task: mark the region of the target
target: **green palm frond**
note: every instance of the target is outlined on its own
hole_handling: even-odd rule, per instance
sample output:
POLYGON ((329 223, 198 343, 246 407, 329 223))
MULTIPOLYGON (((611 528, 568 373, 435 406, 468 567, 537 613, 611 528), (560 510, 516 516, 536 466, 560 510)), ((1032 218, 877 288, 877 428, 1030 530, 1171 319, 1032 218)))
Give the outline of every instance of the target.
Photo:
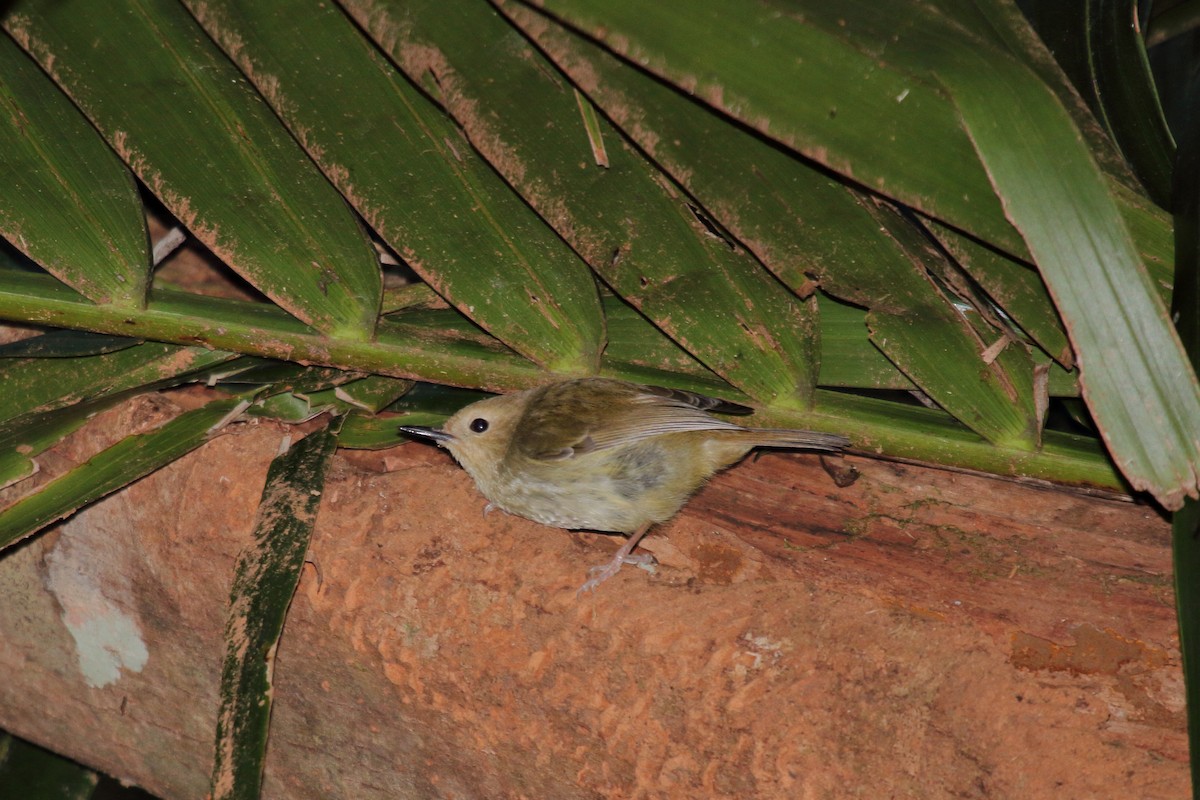
MULTIPOLYGON (((794 86, 779 78, 750 80, 766 53, 721 45, 704 81, 673 48, 688 31, 663 29, 671 15, 642 20, 636 35, 650 37, 639 60, 702 96, 705 79, 729 73, 717 110, 688 97, 550 18, 517 4, 462 3, 457 26, 421 4, 346 3, 346 13, 303 3, 204 4, 196 20, 174 2, 129 2, 107 17, 80 22, 61 3, 14 2, 4 25, 52 75, 112 147, 200 240, 274 302, 217 301, 154 285, 141 308, 90 291, 94 281, 71 278, 76 294, 45 275, 15 269, 0 286, 0 315, 15 319, 494 390, 517 388, 557 375, 596 371, 748 399, 787 424, 862 430, 860 445, 899 455, 1062 480, 1120 486, 1110 466, 1072 473, 1047 458, 1062 437, 1041 427, 1049 392, 1079 394, 1063 327, 989 185, 957 193, 953 183, 984 169, 959 124, 928 127, 923 147, 892 165, 883 158, 909 123, 889 117, 885 129, 850 124, 843 116, 796 137, 812 108, 771 111, 794 86), (917 390, 981 439, 960 436, 954 445, 897 406, 893 425, 863 428, 841 398, 820 402, 833 388, 917 390), (451 308, 378 308, 378 266, 318 168, 371 227, 451 308), (645 319, 632 355, 611 350, 614 306, 597 302, 610 288, 645 319), (137 62, 82 46, 90 32, 103 25, 141 39, 137 62), (938 153, 940 189, 905 189, 919 152, 938 153), (749 129, 771 121, 771 136, 826 157, 819 165, 749 129), (678 365, 649 369, 655 352, 671 341, 678 365), (867 310, 854 328, 830 296, 867 310), (396 60, 397 71, 353 25, 355 20, 396 60), (146 107, 150 89, 172 109, 165 117, 146 107), (886 181, 870 179, 863 167, 893 170, 886 181), (902 209, 865 190, 882 187, 902 209), (607 165, 595 163, 597 136, 607 165)), ((854 48, 869 53, 883 22, 830 30, 817 16, 803 24, 782 11, 740 17, 717 38, 752 36, 773 48, 818 42, 825 59, 854 48)), ((1166 218, 1139 194, 1106 144, 1105 175, 1158 282, 1166 218)), ((932 120, 954 104, 941 93, 932 64, 917 63, 916 44, 894 50, 873 80, 911 83, 910 95, 889 100, 906 114, 926 96, 932 120)), ((102 219, 114 201, 80 175, 53 202, 84 223, 102 219)), ((979 33, 979 20, 942 19, 938 32, 1000 53, 1004 36, 979 33)), ((876 90, 861 87, 834 104, 832 83, 804 104, 867 114, 876 90)), ((54 95, 47 76, 25 65, 26 96, 54 95)), ((85 250, 74 238, 45 236, 63 255, 85 250)), ((586 31, 589 11, 558 10, 586 31)), ((27 236, 12 242, 48 264, 27 236)), ((101 228, 85 232, 90 242, 113 237, 101 228)), ((613 5, 608 29, 618 30, 622 12, 613 5)), ((27 143, 5 159, 30 158, 27 143)), ((76 135, 90 132, 76 113, 76 135)), ((52 160, 43 172, 63 178, 52 160)))
MULTIPOLYGON (((83 333, 50 334, 0 353, 0 482, 17 482, 36 471, 36 456, 101 409, 134 394, 197 382, 222 397, 84 465, 0 513, 0 542, 12 542, 203 443, 232 408, 295 423, 326 412, 342 416, 338 445, 382 448, 397 441, 394 416, 433 422, 455 404, 429 385, 498 392, 591 373, 698 391, 755 406, 760 424, 848 433, 860 451, 1101 489, 1144 491, 1169 510, 1200 494, 1200 386, 1173 321, 1194 345, 1195 295, 1194 126, 1183 94, 1160 97, 1132 0, 1046 2, 1001 0, 872 2, 507 0, 261 0, 117 0, 90 14, 81 0, 12 0, 0 14, 0 164, 10 179, 0 207, 0 319, 83 333), (205 296, 165 281, 151 255, 146 210, 173 215, 193 245, 244 279, 248 300, 205 296)), ((1162 32, 1159 63, 1188 76, 1195 58, 1162 32)))

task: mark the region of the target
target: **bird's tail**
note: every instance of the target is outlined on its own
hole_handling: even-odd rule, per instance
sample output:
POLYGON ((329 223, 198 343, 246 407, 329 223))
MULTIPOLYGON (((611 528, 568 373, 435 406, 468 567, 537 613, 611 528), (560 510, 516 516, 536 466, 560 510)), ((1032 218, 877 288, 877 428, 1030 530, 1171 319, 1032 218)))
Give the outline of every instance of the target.
POLYGON ((785 429, 746 429, 754 435, 755 446, 786 448, 799 448, 824 451, 839 452, 850 445, 850 440, 841 435, 810 431, 785 429))

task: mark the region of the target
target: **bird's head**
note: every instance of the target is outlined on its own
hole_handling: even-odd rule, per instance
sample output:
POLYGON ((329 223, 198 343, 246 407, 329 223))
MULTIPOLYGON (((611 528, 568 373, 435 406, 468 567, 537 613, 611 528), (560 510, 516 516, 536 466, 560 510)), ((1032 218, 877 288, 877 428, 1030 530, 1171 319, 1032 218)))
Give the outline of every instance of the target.
POLYGON ((399 431, 430 440, 447 449, 482 488, 494 482, 507 453, 516 427, 524 412, 528 393, 521 392, 488 398, 466 406, 448 419, 441 428, 410 426, 400 426, 399 431))

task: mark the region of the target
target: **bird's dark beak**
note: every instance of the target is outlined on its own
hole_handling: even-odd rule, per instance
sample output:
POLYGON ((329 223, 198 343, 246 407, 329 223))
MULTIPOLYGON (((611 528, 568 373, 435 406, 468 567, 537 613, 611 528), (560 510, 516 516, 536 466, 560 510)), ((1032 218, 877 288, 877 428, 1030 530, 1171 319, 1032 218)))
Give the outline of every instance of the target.
POLYGON ((398 426, 399 431, 419 438, 428 439, 440 444, 455 439, 453 435, 439 429, 421 426, 398 426))

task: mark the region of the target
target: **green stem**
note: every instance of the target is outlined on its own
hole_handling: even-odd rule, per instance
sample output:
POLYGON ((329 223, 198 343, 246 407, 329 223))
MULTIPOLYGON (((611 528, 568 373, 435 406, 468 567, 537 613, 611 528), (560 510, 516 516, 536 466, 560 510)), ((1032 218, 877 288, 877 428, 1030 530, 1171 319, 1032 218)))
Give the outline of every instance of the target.
MULTIPOLYGON (((381 319, 375 341, 347 341, 322 336, 272 305, 203 297, 172 290, 153 290, 146 309, 137 311, 94 304, 46 275, 6 272, 0 290, 0 318, 185 344, 443 384, 500 391, 529 387, 563 375, 546 372, 447 313, 417 310, 381 319)), ((807 412, 773 409, 760 412, 751 424, 812 429, 849 434, 860 451, 1009 476, 1018 476, 1116 491, 1127 489, 1096 440, 1048 431, 1040 451, 992 445, 939 411, 824 389, 817 391, 815 407, 807 412)), ((600 371, 605 376, 714 394, 739 402, 749 402, 744 395, 699 370, 658 369, 613 357, 613 343, 600 371)))

